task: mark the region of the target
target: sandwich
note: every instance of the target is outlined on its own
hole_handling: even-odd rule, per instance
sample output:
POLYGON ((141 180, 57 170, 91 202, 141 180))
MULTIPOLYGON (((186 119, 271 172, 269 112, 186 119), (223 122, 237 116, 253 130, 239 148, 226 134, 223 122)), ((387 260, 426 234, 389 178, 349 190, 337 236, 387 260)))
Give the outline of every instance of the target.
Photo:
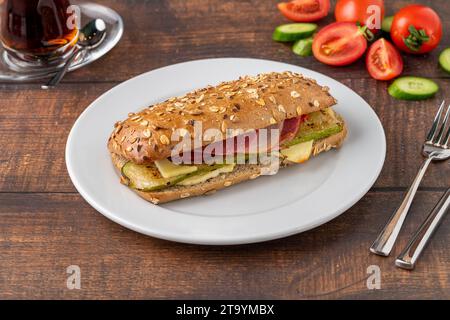
POLYGON ((346 122, 332 109, 337 100, 329 93, 329 88, 321 86, 314 80, 292 72, 274 73, 246 77, 197 90, 156 104, 136 113, 129 113, 127 119, 116 123, 108 141, 108 146, 114 166, 118 169, 122 182, 143 198, 155 204, 160 204, 175 200, 202 195, 207 195, 245 181, 255 179, 262 175, 275 174, 280 168, 304 162, 318 154, 341 146, 347 134, 346 122))

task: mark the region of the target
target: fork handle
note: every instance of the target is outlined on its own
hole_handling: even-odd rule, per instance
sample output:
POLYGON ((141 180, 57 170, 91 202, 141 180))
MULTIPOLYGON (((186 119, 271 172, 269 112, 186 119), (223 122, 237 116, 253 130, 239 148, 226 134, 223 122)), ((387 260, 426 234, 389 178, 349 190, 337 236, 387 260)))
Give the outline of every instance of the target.
POLYGON ((395 263, 400 268, 411 270, 413 269, 417 260, 433 234, 437 229, 444 216, 450 207, 450 188, 449 188, 432 211, 430 213, 424 222, 416 232, 406 247, 398 257, 395 263))
POLYGON ((370 251, 375 254, 385 256, 389 256, 395 242, 410 208, 419 186, 424 176, 429 165, 433 160, 434 156, 430 156, 422 165, 399 208, 397 210, 392 216, 378 237, 372 245, 370 251))

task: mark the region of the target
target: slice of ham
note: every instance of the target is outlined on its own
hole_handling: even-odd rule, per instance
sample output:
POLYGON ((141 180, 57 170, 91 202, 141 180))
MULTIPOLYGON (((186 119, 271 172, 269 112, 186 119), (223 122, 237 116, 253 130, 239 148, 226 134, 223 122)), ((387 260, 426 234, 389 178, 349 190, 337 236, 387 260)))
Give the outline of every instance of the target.
POLYGON ((299 129, 301 123, 305 121, 307 117, 307 115, 303 115, 296 118, 288 119, 284 121, 283 129, 280 135, 280 144, 282 144, 291 140, 296 136, 299 129))

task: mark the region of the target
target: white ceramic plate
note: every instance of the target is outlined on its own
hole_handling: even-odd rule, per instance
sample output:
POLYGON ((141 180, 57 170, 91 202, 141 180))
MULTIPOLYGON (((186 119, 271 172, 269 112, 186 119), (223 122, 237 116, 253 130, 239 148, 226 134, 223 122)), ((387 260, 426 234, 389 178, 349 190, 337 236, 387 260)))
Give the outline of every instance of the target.
POLYGON ((180 242, 203 244, 238 244, 264 241, 292 235, 321 225, 338 216, 357 202, 371 187, 380 173, 384 162, 386 145, 384 131, 375 113, 367 103, 351 89, 326 76, 297 66, 265 60, 230 58, 193 61, 169 66, 140 75, 115 87, 96 100, 79 117, 69 135, 66 150, 66 161, 69 174, 76 188, 88 203, 108 218, 128 228, 147 235, 180 242), (340 101, 335 109, 342 115, 348 124, 349 136, 342 148, 322 154, 304 164, 282 169, 276 176, 266 176, 234 186, 210 196, 186 199, 158 206, 145 201, 127 187, 120 184, 118 174, 112 165, 106 143, 116 121, 126 118, 129 112, 139 110, 149 105, 207 85, 235 79, 243 75, 255 75, 259 73, 286 70, 302 73, 331 88, 331 93, 340 101))

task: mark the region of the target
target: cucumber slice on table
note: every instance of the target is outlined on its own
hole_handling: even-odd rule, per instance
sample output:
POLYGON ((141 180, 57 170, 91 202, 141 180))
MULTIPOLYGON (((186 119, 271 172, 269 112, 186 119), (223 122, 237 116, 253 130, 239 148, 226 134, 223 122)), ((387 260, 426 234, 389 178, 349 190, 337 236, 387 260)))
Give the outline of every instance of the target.
POLYGON ((315 24, 311 23, 293 23, 289 24, 279 25, 275 30, 273 34, 273 40, 281 42, 292 42, 301 39, 310 37, 317 29, 319 27, 315 24))
POLYGON ((389 94, 395 98, 405 100, 421 100, 429 98, 435 95, 438 91, 439 87, 434 81, 424 78, 418 77, 408 76, 396 79, 388 88, 389 94))
POLYGON ((389 33, 390 33, 394 17, 395 16, 388 16, 383 19, 381 28, 384 32, 389 33))
POLYGON ((310 37, 305 39, 301 39, 295 42, 293 46, 292 51, 296 54, 304 57, 313 55, 312 54, 312 47, 313 39, 314 38, 310 37))
POLYGON ((450 48, 447 48, 440 54, 439 59, 439 63, 442 68, 446 71, 450 73, 450 48))

